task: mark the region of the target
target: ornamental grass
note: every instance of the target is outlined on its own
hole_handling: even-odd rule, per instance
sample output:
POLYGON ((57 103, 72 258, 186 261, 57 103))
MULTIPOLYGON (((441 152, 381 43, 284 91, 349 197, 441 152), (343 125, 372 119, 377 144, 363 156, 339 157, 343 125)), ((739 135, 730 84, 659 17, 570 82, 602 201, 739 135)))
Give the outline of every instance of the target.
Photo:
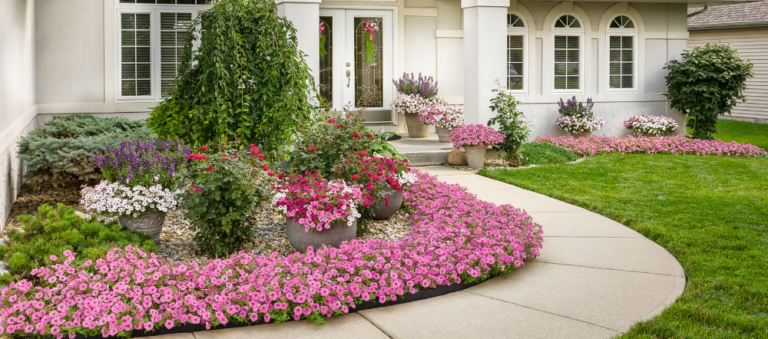
POLYGON ((523 265, 523 261, 537 256, 542 245, 541 229, 526 212, 507 205, 498 206, 478 199, 460 186, 443 183, 420 172, 416 184, 406 187, 405 196, 416 220, 410 235, 396 242, 388 242, 381 239, 353 240, 335 248, 324 247, 283 257, 274 252, 268 256, 240 252, 225 259, 216 259, 201 263, 181 263, 143 252, 132 246, 112 249, 105 258, 75 266, 77 253, 65 252, 63 258, 51 258, 54 265, 33 270, 32 279, 19 281, 0 291, 0 331, 16 336, 49 335, 58 338, 82 335, 129 336, 134 331, 151 331, 161 327, 170 328, 187 324, 204 324, 207 328, 232 322, 251 323, 307 319, 322 322, 324 318, 349 312, 355 305, 370 301, 387 302, 431 288, 459 283, 480 281, 523 265))
POLYGON ((576 138, 572 137, 557 137, 550 136, 537 138, 535 142, 548 142, 583 156, 604 153, 620 153, 624 154, 635 153, 662 154, 720 155, 743 156, 768 156, 768 152, 754 145, 734 142, 724 142, 720 140, 710 140, 694 139, 684 136, 654 137, 635 137, 629 136, 624 138, 614 137, 596 137, 598 136, 576 138))

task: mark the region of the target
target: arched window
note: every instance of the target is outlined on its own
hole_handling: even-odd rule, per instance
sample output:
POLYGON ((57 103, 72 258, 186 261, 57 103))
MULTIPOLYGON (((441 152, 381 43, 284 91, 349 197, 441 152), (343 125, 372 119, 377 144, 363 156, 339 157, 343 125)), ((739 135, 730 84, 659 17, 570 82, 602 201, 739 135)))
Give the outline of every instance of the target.
POLYGON ((583 32, 583 27, 580 21, 575 15, 565 14, 556 19, 552 30, 554 43, 554 73, 554 91, 559 92, 581 92, 583 80, 581 76, 583 60, 582 56, 583 32))
POLYGON ((506 85, 508 90, 515 91, 525 91, 526 61, 526 57, 527 29, 525 21, 517 14, 507 14, 507 81, 506 85))
POLYGON ((636 91, 637 71, 637 63, 635 62, 637 58, 637 31, 635 23, 633 19, 627 15, 622 14, 615 17, 611 20, 607 29, 609 70, 608 75, 608 92, 632 92, 636 91))

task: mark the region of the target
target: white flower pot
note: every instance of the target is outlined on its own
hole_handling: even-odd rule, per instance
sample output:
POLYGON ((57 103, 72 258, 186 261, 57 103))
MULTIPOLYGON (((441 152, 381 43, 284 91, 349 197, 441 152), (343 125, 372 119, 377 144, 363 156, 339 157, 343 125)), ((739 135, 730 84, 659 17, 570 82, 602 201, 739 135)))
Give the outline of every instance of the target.
POLYGON ((408 113, 404 114, 406 119, 406 123, 408 131, 409 137, 414 138, 427 138, 429 126, 422 123, 419 119, 419 114, 408 113))
POLYGON ((287 218, 285 226, 285 231, 291 245, 297 250, 304 253, 310 245, 316 250, 324 244, 330 247, 338 247, 342 242, 351 240, 355 238, 357 231, 357 219, 352 226, 348 226, 346 220, 339 220, 333 223, 329 229, 324 229, 321 231, 310 230, 309 232, 305 232, 305 226, 301 224, 293 218, 287 218))
POLYGON ((130 216, 122 216, 118 217, 119 223, 123 228, 130 230, 149 234, 152 238, 152 241, 156 244, 158 244, 161 231, 163 227, 166 216, 166 213, 155 211, 147 211, 140 214, 136 217, 130 216))
POLYGON ((439 142, 444 143, 451 143, 450 137, 451 135, 451 130, 449 129, 443 128, 436 126, 436 132, 438 136, 439 140, 439 142))
POLYGON ((586 132, 574 133, 570 133, 572 137, 577 138, 586 137, 590 137, 592 136, 592 132, 590 131, 584 131, 586 132))
POLYGON ((466 145, 462 147, 464 147, 467 160, 467 163, 470 168, 483 168, 484 166, 487 149, 487 145, 466 145))

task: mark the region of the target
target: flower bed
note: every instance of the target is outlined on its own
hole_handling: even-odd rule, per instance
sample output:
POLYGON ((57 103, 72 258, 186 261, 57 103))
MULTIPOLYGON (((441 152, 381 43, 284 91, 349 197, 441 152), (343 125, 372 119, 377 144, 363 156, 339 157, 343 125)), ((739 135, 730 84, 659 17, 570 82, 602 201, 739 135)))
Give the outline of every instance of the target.
POLYGON ((625 127, 641 135, 648 135, 659 136, 664 133, 673 133, 678 130, 679 126, 675 120, 670 117, 649 115, 642 115, 638 116, 634 116, 624 122, 625 127))
POLYGON ((625 138, 613 137, 584 137, 580 138, 566 137, 556 137, 551 136, 537 138, 536 142, 548 142, 581 155, 593 155, 601 153, 642 153, 655 154, 659 153, 676 154, 711 155, 758 156, 768 156, 768 152, 756 146, 749 144, 742 144, 735 142, 724 142, 720 140, 708 140, 694 139, 682 136, 660 137, 634 137, 630 136, 625 138))
POLYGON ((303 254, 259 256, 240 252, 225 259, 211 260, 204 264, 184 264, 142 252, 133 247, 113 249, 105 258, 74 268, 75 253, 67 253, 50 267, 31 272, 39 281, 22 280, 0 291, 0 330, 15 335, 52 335, 59 338, 76 334, 112 336, 138 330, 149 331, 163 327, 168 329, 185 324, 204 324, 207 328, 231 322, 262 322, 308 319, 319 321, 326 317, 346 313, 357 305, 373 299, 383 303, 426 289, 461 283, 481 281, 523 265, 523 261, 536 256, 542 246, 541 229, 525 212, 506 205, 499 206, 479 200, 460 186, 442 183, 421 172, 415 184, 405 189, 416 222, 409 236, 394 243, 376 239, 364 241, 354 240, 337 248, 310 250, 303 254))

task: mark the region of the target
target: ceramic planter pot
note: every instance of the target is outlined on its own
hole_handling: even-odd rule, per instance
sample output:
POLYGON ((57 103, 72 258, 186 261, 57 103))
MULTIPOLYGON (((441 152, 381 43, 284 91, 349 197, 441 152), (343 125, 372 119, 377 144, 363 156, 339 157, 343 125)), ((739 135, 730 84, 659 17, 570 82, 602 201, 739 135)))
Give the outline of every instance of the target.
POLYGON ((436 126, 436 130, 439 140, 439 142, 444 143, 451 143, 450 137, 451 133, 451 131, 452 130, 443 128, 436 126))
POLYGON ((389 202, 389 206, 386 206, 386 201, 383 199, 377 202, 377 206, 374 210, 373 219, 378 220, 382 220, 389 219, 393 215, 401 208, 403 201, 403 190, 401 189, 387 195, 389 202))
POLYGON ((572 137, 577 138, 586 137, 590 137, 592 136, 592 132, 590 131, 584 131, 586 132, 576 133, 570 133, 572 137))
POLYGON ((348 226, 346 222, 342 220, 334 222, 329 229, 324 229, 320 232, 316 231, 305 232, 305 226, 294 220, 294 218, 287 218, 285 226, 285 230, 290 243, 295 250, 304 253, 310 245, 315 249, 319 249, 324 244, 330 247, 338 247, 342 242, 354 239, 357 232, 357 219, 352 226, 348 226))
POLYGON ((124 228, 130 230, 149 234, 152 238, 152 241, 156 244, 158 244, 161 231, 166 217, 166 213, 155 211, 147 211, 140 214, 136 217, 128 216, 120 216, 118 219, 120 225, 124 228))
POLYGON ((409 137, 414 138, 427 138, 429 126, 422 123, 419 119, 419 114, 414 114, 408 113, 410 114, 404 114, 406 118, 406 123, 408 131, 409 137))
POLYGON ((466 145, 464 146, 467 163, 470 168, 483 168, 484 166, 485 158, 487 150, 487 145, 466 145))

